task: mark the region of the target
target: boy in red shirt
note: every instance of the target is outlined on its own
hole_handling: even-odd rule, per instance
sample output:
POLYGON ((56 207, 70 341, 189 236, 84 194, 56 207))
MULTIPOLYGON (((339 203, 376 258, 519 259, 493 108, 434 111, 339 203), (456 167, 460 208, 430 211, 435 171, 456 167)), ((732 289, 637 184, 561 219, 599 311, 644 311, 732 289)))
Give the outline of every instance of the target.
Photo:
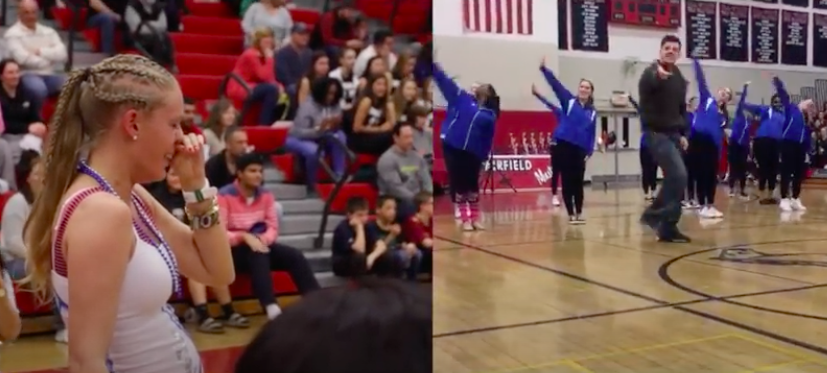
POLYGON ((431 273, 432 263, 433 236, 432 229, 433 205, 433 197, 430 193, 424 192, 420 192, 414 198, 416 213, 402 223, 402 236, 404 241, 415 244, 422 253, 422 261, 420 265, 420 271, 427 273, 431 273))

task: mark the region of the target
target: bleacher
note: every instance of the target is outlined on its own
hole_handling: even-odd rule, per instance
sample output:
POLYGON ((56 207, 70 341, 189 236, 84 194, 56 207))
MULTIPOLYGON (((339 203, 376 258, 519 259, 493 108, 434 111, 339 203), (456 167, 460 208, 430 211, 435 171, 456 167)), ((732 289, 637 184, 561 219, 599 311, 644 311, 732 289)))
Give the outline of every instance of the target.
MULTIPOLYGON (((346 202, 350 197, 361 196, 374 203, 378 194, 373 182, 344 182, 336 185, 321 166, 317 191, 320 198, 308 198, 303 182, 294 167, 294 157, 281 150, 291 122, 279 122, 273 127, 254 126, 259 107, 243 108, 241 102, 235 102, 236 108, 242 110, 241 121, 256 151, 268 157, 272 163, 265 172, 265 185, 283 205, 285 214, 278 241, 302 250, 310 262, 322 286, 332 286, 341 282, 330 271, 330 244, 333 228, 342 220, 346 202)), ((182 21, 182 31, 171 34, 178 71, 177 76, 185 96, 198 100, 197 109, 205 119, 210 105, 224 95, 224 87, 237 58, 244 49, 244 37, 240 24, 240 18, 222 2, 210 3, 187 0, 182 21)), ((427 41, 431 35, 422 32, 431 6, 430 0, 361 0, 354 3, 355 7, 369 19, 369 24, 389 24, 395 32, 409 41, 427 41)), ((68 7, 49 9, 54 19, 53 25, 69 38, 74 38, 72 54, 100 52, 100 35, 98 30, 84 29, 86 10, 74 8, 67 2, 68 7)), ((31 295, 24 290, 16 292, 17 302, 24 319, 24 333, 51 331, 51 311, 49 306, 37 306, 31 295)), ((294 0, 290 11, 294 22, 302 22, 312 27, 318 20, 323 10, 332 7, 336 1, 326 0, 321 7, 302 7, 302 0, 294 0)), ((274 290, 284 304, 284 297, 294 296, 297 290, 287 273, 273 272, 274 290)), ((245 275, 239 274, 231 289, 234 300, 252 299, 249 280, 245 275)), ((351 175, 361 168, 375 166, 377 158, 353 153, 349 160, 348 171, 351 175)), ((237 308, 241 313, 258 313, 260 309, 254 300, 237 308)), ((44 119, 48 120, 54 109, 55 102, 53 98, 43 109, 44 119)), ((138 53, 138 51, 121 49, 121 53, 138 53)), ((183 306, 186 299, 174 299, 183 306)), ((5 202, 6 197, 0 199, 0 209, 5 202)))

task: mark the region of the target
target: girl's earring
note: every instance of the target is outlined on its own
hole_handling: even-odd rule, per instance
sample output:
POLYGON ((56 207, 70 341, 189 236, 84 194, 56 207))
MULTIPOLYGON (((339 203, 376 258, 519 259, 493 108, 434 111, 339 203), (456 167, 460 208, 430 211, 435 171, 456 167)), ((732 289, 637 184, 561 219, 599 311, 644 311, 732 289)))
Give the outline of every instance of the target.
POLYGON ((135 141, 139 138, 138 137, 137 135, 133 135, 132 140, 135 141))

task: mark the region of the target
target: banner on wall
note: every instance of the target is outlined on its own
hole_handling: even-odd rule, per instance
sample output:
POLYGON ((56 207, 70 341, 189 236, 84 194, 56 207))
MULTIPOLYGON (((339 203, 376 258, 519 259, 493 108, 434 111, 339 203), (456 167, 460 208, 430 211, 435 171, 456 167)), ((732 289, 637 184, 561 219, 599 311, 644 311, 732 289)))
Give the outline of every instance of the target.
POLYGON ((779 10, 755 7, 751 7, 751 24, 752 45, 751 62, 761 64, 777 64, 779 61, 778 55, 779 45, 778 33, 779 35, 779 10))
POLYGON ((827 67, 827 53, 823 53, 823 51, 827 50, 827 15, 817 13, 813 13, 813 23, 812 27, 813 41, 813 65, 817 67, 827 67))
POLYGON ((585 51, 608 52, 609 48, 608 23, 608 0, 571 0, 572 34, 572 49, 585 51))
POLYGON ((687 20, 686 29, 687 55, 694 58, 703 59, 717 59, 717 37, 715 21, 717 17, 717 3, 713 2, 687 0, 685 4, 685 9, 687 20))
MULTIPOLYGON (((809 13, 786 10, 782 10, 781 19, 781 63, 787 65, 798 65, 807 66, 809 21, 809 13)), ((816 52, 819 53, 824 53, 824 49, 816 52)))
POLYGON ((749 6, 720 3, 720 16, 719 20, 720 36, 719 40, 721 60, 736 62, 748 62, 748 56, 749 16, 749 6))

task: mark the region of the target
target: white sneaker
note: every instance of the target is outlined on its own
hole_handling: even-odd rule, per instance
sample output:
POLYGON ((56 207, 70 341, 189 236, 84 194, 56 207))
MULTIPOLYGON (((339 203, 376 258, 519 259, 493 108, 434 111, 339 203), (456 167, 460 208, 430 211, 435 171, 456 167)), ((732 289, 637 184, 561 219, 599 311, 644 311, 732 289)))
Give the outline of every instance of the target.
POLYGON ((455 220, 460 221, 461 219, 461 209, 459 206, 455 206, 454 212, 454 216, 455 220))
POLYGON ((701 208, 701 205, 699 204, 697 200, 692 200, 690 203, 690 208, 694 209, 698 209, 701 208))
POLYGON ((807 209, 802 203, 800 199, 795 199, 791 200, 791 208, 796 211, 806 211, 807 209))
POLYGON ((700 210, 698 214, 700 218, 705 219, 714 219, 717 217, 716 216, 713 211, 709 207, 705 206, 700 209, 700 210))
POLYGON ((484 224, 479 221, 474 221, 473 223, 472 221, 472 226, 474 229, 475 230, 485 230, 486 228, 484 224))
POLYGON ((779 208, 784 212, 789 212, 793 211, 793 209, 791 199, 787 198, 781 199, 781 200, 779 204, 779 208))
POLYGON ((687 210, 692 209, 691 203, 688 201, 681 201, 681 205, 684 210, 687 210))
POLYGON ((718 210, 717 209, 717 208, 713 206, 708 206, 710 207, 707 207, 709 214, 710 214, 714 217, 713 218, 719 219, 724 217, 724 214, 718 210))
POLYGON ((475 229, 473 225, 470 221, 467 221, 462 223, 461 228, 462 230, 467 232, 472 231, 476 230, 475 229))
POLYGON ((68 343, 68 329, 65 328, 60 330, 55 334, 55 341, 61 343, 68 343))
POLYGON ((562 204, 556 194, 552 196, 552 200, 551 202, 553 207, 558 207, 562 204))

